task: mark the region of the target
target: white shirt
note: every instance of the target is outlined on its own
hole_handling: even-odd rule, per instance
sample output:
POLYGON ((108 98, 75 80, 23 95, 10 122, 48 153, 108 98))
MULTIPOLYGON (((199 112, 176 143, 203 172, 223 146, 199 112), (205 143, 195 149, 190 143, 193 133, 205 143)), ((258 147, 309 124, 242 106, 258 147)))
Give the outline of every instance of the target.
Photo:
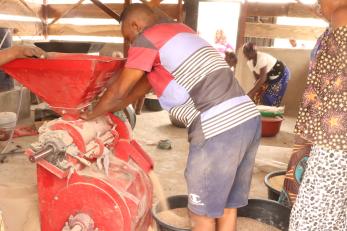
POLYGON ((256 74, 260 74, 260 69, 263 69, 261 68, 266 67, 266 73, 270 72, 271 70, 275 65, 277 61, 277 59, 269 54, 261 52, 257 52, 257 62, 255 67, 253 64, 253 60, 251 60, 247 61, 247 64, 251 71, 253 72, 253 70, 256 74))

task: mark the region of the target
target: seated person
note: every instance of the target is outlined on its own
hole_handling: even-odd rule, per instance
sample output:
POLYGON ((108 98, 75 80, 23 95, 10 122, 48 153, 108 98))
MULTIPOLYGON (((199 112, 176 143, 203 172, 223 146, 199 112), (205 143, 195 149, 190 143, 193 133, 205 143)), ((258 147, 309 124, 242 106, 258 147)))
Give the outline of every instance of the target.
POLYGON ((289 70, 284 63, 269 54, 262 52, 257 51, 253 43, 246 43, 243 47, 243 52, 245 56, 248 60, 247 64, 250 69, 253 73, 256 80, 255 85, 250 91, 247 95, 257 104, 272 106, 280 106, 282 99, 284 95, 290 78, 290 74, 289 70))

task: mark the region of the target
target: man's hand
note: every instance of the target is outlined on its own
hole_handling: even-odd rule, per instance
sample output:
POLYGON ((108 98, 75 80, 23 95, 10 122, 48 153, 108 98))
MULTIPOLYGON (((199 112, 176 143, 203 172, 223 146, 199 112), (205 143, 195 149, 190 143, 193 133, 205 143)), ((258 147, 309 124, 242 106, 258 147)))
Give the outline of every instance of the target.
POLYGON ((110 85, 93 110, 94 111, 84 113, 79 116, 83 119, 90 120, 105 114, 108 112, 120 110, 126 107, 130 103, 139 97, 144 95, 144 92, 151 88, 144 74, 144 71, 135 69, 124 68, 120 76, 116 77, 116 80, 112 83, 110 85))
POLYGON ((34 46, 14 46, 0 51, 0 66, 1 66, 18 58, 26 58, 33 57, 42 58, 46 58, 48 54, 39 48, 34 46))
POLYGON ((46 52, 39 48, 35 46, 14 46, 11 48, 15 56, 15 58, 26 58, 31 57, 42 58, 46 58, 47 56, 46 52))

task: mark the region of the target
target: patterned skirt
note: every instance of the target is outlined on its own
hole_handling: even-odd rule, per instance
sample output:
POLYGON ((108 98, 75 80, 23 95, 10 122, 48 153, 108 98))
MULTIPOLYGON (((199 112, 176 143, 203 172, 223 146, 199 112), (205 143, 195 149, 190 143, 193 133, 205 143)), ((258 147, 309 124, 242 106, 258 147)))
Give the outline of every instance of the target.
POLYGON ((325 149, 318 146, 313 146, 307 164, 307 168, 304 174, 296 201, 292 209, 290 220, 290 224, 289 231, 329 231, 333 230, 340 231, 347 231, 347 152, 325 149))
POLYGON ((290 72, 288 68, 286 67, 283 72, 278 78, 279 78, 279 80, 273 81, 267 81, 262 87, 260 91, 256 94, 254 98, 254 102, 257 104, 271 106, 276 106, 276 107, 280 106, 283 97, 287 88, 288 82, 290 78, 290 72))

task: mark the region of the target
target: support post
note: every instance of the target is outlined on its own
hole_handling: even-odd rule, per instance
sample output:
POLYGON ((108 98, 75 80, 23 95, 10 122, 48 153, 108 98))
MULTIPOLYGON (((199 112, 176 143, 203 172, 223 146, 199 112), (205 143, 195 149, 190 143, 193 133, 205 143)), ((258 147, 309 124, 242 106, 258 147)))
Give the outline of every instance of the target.
POLYGON ((199 4, 199 0, 186 0, 184 4, 185 12, 185 18, 184 23, 196 31, 197 31, 198 21, 198 14, 199 4))
POLYGON ((238 31, 236 48, 235 52, 237 52, 239 48, 241 48, 243 45, 245 41, 246 22, 247 16, 247 12, 248 4, 247 0, 243 3, 242 2, 241 8, 239 20, 238 25, 238 31))
MULTIPOLYGON (((123 44, 123 49, 124 57, 127 57, 128 55, 128 50, 130 46, 130 44, 128 40, 124 39, 123 38, 124 43, 123 41, 124 46, 123 44)), ((132 3, 132 0, 125 0, 124 5, 124 9, 132 3)))
POLYGON ((108 7, 104 4, 98 0, 89 0, 92 2, 98 7, 111 17, 115 19, 119 22, 120 20, 120 15, 119 15, 113 11, 108 7))
POLYGON ((46 40, 47 39, 48 39, 48 11, 47 0, 43 0, 43 3, 41 7, 42 16, 41 16, 42 18, 41 23, 42 21, 43 35, 46 40))

